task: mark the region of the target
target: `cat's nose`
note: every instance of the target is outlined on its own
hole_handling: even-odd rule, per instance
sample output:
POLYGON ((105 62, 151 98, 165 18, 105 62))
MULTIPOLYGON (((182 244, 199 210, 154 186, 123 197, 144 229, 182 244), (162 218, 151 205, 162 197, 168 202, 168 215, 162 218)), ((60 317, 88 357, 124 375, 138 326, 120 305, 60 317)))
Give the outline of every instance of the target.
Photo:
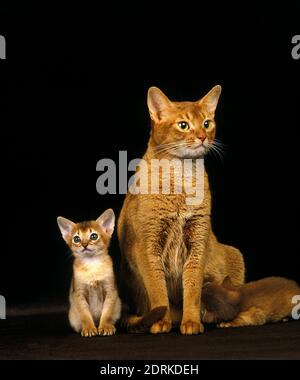
POLYGON ((203 142, 206 140, 207 136, 205 132, 202 132, 197 136, 198 138, 199 139, 203 142))
POLYGON ((82 242, 82 245, 85 249, 87 247, 89 243, 87 242, 82 242))

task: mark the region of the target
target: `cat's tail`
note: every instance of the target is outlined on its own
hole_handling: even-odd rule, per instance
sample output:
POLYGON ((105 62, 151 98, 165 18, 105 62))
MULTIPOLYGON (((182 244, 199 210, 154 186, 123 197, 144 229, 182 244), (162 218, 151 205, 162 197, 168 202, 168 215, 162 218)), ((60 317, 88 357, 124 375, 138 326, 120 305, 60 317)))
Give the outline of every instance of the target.
POLYGON ((143 316, 127 315, 123 315, 121 323, 122 325, 128 332, 133 333, 144 333, 149 331, 152 325, 160 320, 164 317, 167 310, 167 306, 162 306, 153 309, 143 316))

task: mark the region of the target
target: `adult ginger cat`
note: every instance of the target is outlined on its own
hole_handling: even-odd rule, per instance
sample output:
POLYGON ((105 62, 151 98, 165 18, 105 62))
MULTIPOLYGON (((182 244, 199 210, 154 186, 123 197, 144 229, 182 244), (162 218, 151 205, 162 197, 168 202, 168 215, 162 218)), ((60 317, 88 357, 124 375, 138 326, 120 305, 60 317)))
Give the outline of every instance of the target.
MULTIPOLYGON (((132 312, 142 315, 158 307, 167 306, 165 316, 159 321, 152 324, 150 333, 165 333, 171 330, 173 322, 181 322, 180 331, 184 335, 198 334, 204 331, 200 318, 201 308, 200 300, 202 286, 207 280, 220 282, 229 274, 235 286, 244 283, 244 262, 241 254, 237 249, 219 243, 212 231, 211 222, 211 197, 207 173, 204 174, 204 200, 199 204, 187 204, 187 193, 178 194, 173 191, 168 194, 127 194, 118 223, 118 234, 122 258, 122 280, 130 296, 132 312)), ((201 101, 191 102, 171 102, 157 87, 150 88, 148 94, 148 106, 152 123, 152 128, 147 150, 143 158, 147 163, 151 172, 151 159, 183 160, 187 158, 194 161, 204 156, 214 144, 216 130, 215 113, 221 92, 221 86, 215 86, 201 101)), ((174 170, 171 182, 175 180, 177 174, 174 170)), ((158 188, 163 188, 160 176, 158 188)), ((194 170, 190 175, 195 183, 194 170)))

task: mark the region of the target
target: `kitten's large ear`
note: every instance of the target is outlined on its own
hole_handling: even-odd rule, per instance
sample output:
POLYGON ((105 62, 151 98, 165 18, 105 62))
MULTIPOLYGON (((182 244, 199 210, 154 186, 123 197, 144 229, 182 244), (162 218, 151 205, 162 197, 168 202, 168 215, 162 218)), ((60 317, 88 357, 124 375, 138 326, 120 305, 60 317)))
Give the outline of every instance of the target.
POLYGON ((208 113, 212 114, 214 116, 219 100, 222 91, 222 87, 219 85, 217 85, 204 97, 199 101, 199 104, 207 109, 208 113))
POLYGON ((148 99, 147 101, 151 119, 156 122, 158 122, 165 118, 172 109, 174 107, 172 103, 168 98, 161 90, 156 87, 151 87, 148 92, 148 99))
POLYGON ((104 231, 110 236, 111 236, 114 230, 115 224, 115 215, 113 210, 112 209, 108 209, 96 220, 97 222, 104 231))
POLYGON ((67 219, 62 217, 58 217, 57 220, 58 225, 62 234, 63 237, 66 241, 67 236, 71 233, 73 226, 74 228, 75 223, 67 219))

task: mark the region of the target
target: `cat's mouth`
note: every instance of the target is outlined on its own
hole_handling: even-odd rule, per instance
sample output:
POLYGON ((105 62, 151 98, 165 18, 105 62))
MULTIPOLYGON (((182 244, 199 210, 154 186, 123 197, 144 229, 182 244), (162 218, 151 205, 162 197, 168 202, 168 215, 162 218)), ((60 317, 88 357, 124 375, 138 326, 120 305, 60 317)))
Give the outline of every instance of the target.
POLYGON ((193 149, 198 151, 199 150, 207 151, 205 150, 208 148, 205 147, 203 143, 196 145, 193 149))
POLYGON ((208 152, 208 148, 202 143, 201 143, 194 146, 191 146, 183 148, 179 148, 177 151, 179 156, 183 158, 196 158, 203 157, 208 152))

